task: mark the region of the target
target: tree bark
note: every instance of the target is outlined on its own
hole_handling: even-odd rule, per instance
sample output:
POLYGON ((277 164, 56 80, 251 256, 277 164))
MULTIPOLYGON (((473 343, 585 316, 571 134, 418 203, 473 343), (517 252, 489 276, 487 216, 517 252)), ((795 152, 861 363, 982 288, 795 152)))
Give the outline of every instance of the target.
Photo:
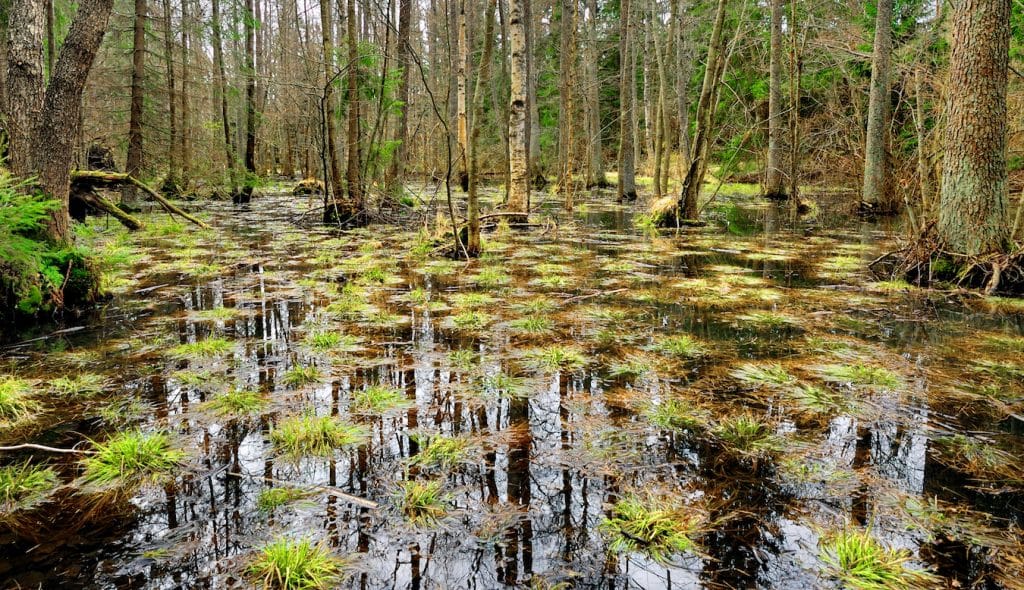
POLYGON ((600 55, 598 44, 599 40, 597 27, 598 21, 598 13, 597 0, 586 0, 588 16, 585 73, 587 77, 586 81, 588 146, 587 187, 604 187, 608 185, 604 167, 602 145, 602 130, 600 96, 600 83, 598 77, 598 66, 600 55))
POLYGON ((20 177, 29 177, 36 173, 33 160, 35 128, 40 119, 44 100, 44 54, 43 37, 46 17, 43 5, 33 0, 12 0, 8 19, 8 51, 6 101, 6 125, 9 138, 10 166, 13 173, 20 177))
POLYGON ((401 68, 400 83, 398 91, 398 99, 401 104, 401 109, 398 118, 395 137, 398 144, 394 154, 390 171, 388 185, 392 194, 399 190, 405 179, 405 173, 409 151, 408 147, 409 133, 410 85, 412 66, 412 56, 410 43, 412 23, 412 5, 415 0, 400 0, 399 11, 399 26, 397 44, 397 65, 401 68))
MULTIPOLYGON (((140 176, 144 162, 144 153, 142 121, 144 104, 144 91, 146 41, 147 0, 135 0, 133 50, 131 84, 131 95, 126 173, 136 177, 140 176)), ((130 185, 122 192, 122 200, 128 204, 135 203, 136 188, 130 185)))
POLYGON ((178 164, 178 153, 179 137, 177 115, 177 100, 174 61, 172 34, 172 19, 171 0, 163 0, 163 12, 165 69, 168 94, 168 127, 169 131, 168 150, 168 180, 167 185, 172 186, 176 185, 179 177, 178 164))
POLYGON ((938 232, 947 250, 966 255, 977 255, 1007 251, 1010 229, 1007 214, 1007 87, 1011 0, 961 0, 952 10, 950 71, 948 85, 947 123, 938 232))
POLYGON ((335 79, 334 66, 334 49, 331 13, 331 3, 327 0, 320 2, 320 16, 322 36, 321 55, 323 62, 323 106, 321 115, 324 119, 324 143, 326 147, 327 170, 324 170, 326 190, 325 201, 332 195, 333 199, 325 209, 325 220, 329 220, 327 209, 334 207, 331 203, 340 202, 343 189, 341 167, 336 141, 337 132, 334 114, 333 88, 335 79))
POLYGON ((560 75, 559 155, 559 170, 558 189, 563 199, 565 211, 572 211, 574 198, 572 174, 573 170, 576 116, 574 99, 577 88, 575 76, 577 67, 575 54, 576 42, 576 0, 561 0, 560 75))
POLYGON ((484 114, 484 87, 489 81, 491 65, 494 49, 495 9, 495 0, 487 0, 485 22, 484 52, 479 65, 475 91, 473 95, 473 123, 469 146, 468 185, 468 203, 467 207, 468 233, 466 248, 467 256, 478 257, 481 251, 480 223, 478 189, 479 179, 479 142, 484 114))
POLYGON ((220 113, 222 125, 226 163, 228 169, 231 194, 233 198, 238 192, 235 155, 231 134, 226 84, 226 79, 221 28, 221 18, 219 0, 212 0, 212 34, 217 92, 220 104, 220 113))
POLYGON ((868 118, 866 140, 862 202, 869 211, 880 213, 888 213, 894 211, 893 200, 887 189, 886 138, 890 108, 889 83, 892 46, 892 26, 893 0, 878 0, 876 17, 868 118))
POLYGON ((256 81, 254 11, 253 0, 245 0, 243 20, 244 38, 244 59, 243 70, 245 78, 245 106, 246 118, 244 160, 244 166, 247 173, 242 194, 243 201, 247 201, 251 198, 254 178, 257 174, 255 157, 256 153, 256 81))
POLYGON ((633 30, 631 14, 630 0, 622 0, 620 4, 619 73, 619 83, 620 113, 619 120, 620 136, 618 160, 618 202, 635 200, 637 196, 635 181, 635 134, 634 109, 635 73, 633 69, 633 53, 632 42, 633 30))
POLYGON ((510 0, 509 26, 511 57, 511 90, 509 116, 509 133, 510 153, 509 162, 511 179, 508 204, 508 210, 513 213, 527 213, 530 189, 527 128, 528 117, 527 108, 527 94, 528 78, 526 47, 526 23, 524 19, 524 5, 531 0, 510 0))
POLYGON ((458 30, 458 54, 455 66, 456 73, 457 97, 457 136, 459 171, 459 183, 463 190, 468 191, 469 174, 468 169, 469 148, 467 98, 468 85, 467 80, 467 62, 469 58, 469 48, 467 30, 466 5, 469 0, 452 0, 458 2, 457 26, 458 30))
POLYGON ((346 18, 349 68, 347 96, 348 104, 347 157, 348 155, 346 180, 348 185, 348 196, 343 213, 346 223, 361 224, 363 215, 363 188, 361 174, 360 111, 359 84, 361 76, 361 70, 359 66, 359 38, 356 31, 356 21, 355 0, 348 0, 346 18))
POLYGON ((765 198, 779 200, 786 199, 786 191, 784 187, 782 134, 784 125, 783 116, 783 52, 782 25, 784 8, 783 4, 784 0, 771 0, 770 64, 769 99, 769 125, 766 176, 763 192, 765 198))
POLYGON ((680 155, 680 176, 683 177, 690 166, 691 152, 689 108, 690 110, 689 91, 692 64, 689 55, 686 35, 689 29, 683 26, 684 10, 682 5, 684 0, 674 0, 672 6, 675 12, 673 21, 677 28, 675 38, 675 57, 677 70, 676 85, 676 106, 679 129, 678 144, 680 155))

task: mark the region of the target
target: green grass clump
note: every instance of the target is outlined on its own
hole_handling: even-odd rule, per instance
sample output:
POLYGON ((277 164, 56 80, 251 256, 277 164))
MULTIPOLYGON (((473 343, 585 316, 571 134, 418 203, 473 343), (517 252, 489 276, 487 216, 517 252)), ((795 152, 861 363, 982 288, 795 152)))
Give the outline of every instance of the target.
POLYGON ((482 329, 491 321, 491 317, 485 313, 477 311, 468 311, 451 316, 451 322, 454 327, 460 330, 473 331, 482 329))
POLYGON ((258 414, 266 404, 266 399, 259 391, 231 389, 230 391, 220 395, 205 403, 202 407, 220 416, 237 416, 258 414))
POLYGON ((709 353, 707 346, 696 339, 688 335, 676 335, 662 338, 656 341, 650 348, 650 350, 669 356, 686 359, 696 359, 704 356, 709 353))
POLYGON ((714 429, 713 433, 720 443, 729 450, 743 456, 760 456, 781 450, 781 443, 772 431, 770 425, 748 414, 740 414, 723 419, 714 429))
POLYGON ((6 515, 17 511, 29 509, 45 501, 59 483, 57 473, 51 468, 32 464, 27 462, 0 467, 0 520, 6 515))
POLYGON ((8 426, 22 421, 41 411, 42 407, 40 403, 32 398, 33 390, 33 382, 12 376, 0 376, 0 425, 8 426))
POLYGON ((795 318, 785 315, 770 311, 754 311, 737 316, 736 318, 745 323, 751 324, 756 327, 770 329, 777 329, 799 325, 795 318))
POLYGON ((433 525, 445 515, 447 499, 443 492, 440 481, 405 481, 400 484, 398 502, 404 515, 415 525, 433 525))
POLYGON ((470 370, 477 366, 479 362, 479 358, 477 352, 471 349, 457 349, 449 352, 448 359, 451 365, 455 368, 464 371, 470 370))
POLYGON ((301 387, 319 382, 324 376, 318 367, 314 366, 294 366, 285 372, 281 379, 282 383, 290 387, 301 387))
POLYGON ((526 391, 526 384, 522 378, 516 377, 503 372, 499 372, 492 375, 486 376, 483 380, 483 389, 485 393, 491 394, 495 397, 515 398, 525 395, 526 391))
POLYGON ((494 266, 490 266, 481 269, 474 278, 475 284, 481 288, 492 289, 507 284, 511 282, 511 278, 502 268, 494 266))
POLYGON ((623 378, 637 378, 652 372, 653 368, 647 360, 637 357, 630 357, 626 359, 612 363, 608 371, 609 377, 614 379, 623 378))
POLYGON ((698 547, 694 538, 699 532, 700 519, 695 513, 675 504, 652 498, 645 499, 635 496, 628 496, 613 504, 610 516, 604 518, 599 525, 599 530, 609 541, 608 549, 614 553, 635 552, 643 553, 660 563, 666 563, 674 555, 695 551, 698 547))
POLYGON ((469 292, 467 293, 456 293, 450 296, 449 300, 452 305, 457 308, 474 309, 491 305, 497 301, 493 296, 486 294, 469 292))
POLYGON ((468 455, 469 443, 467 439, 440 436, 427 439, 423 437, 415 437, 421 446, 419 453, 410 458, 410 464, 416 465, 427 468, 453 469, 465 461, 468 455))
POLYGON ((169 352, 170 356, 180 359, 203 358, 212 358, 226 355, 232 351, 234 347, 233 341, 218 337, 212 337, 204 340, 190 343, 181 344, 173 348, 169 352))
POLYGON ((532 350, 527 353, 526 359, 529 364, 537 368, 551 371, 564 370, 575 370, 584 367, 588 361, 583 352, 577 348, 561 345, 552 345, 544 348, 532 350))
POLYGON ((528 315, 533 316, 546 314, 554 311, 557 307, 556 302, 549 298, 541 296, 536 297, 517 303, 512 306, 513 310, 528 315))
POLYGON ((806 411, 821 414, 829 414, 847 411, 851 408, 847 396, 830 389, 803 383, 789 390, 791 399, 806 411))
POLYGON ((696 431, 701 430, 706 426, 707 414, 686 401, 678 399, 668 399, 659 403, 648 405, 644 412, 646 417, 653 425, 665 430, 688 431, 696 431))
POLYGON ((867 285, 870 290, 888 293, 905 292, 912 291, 915 287, 904 280, 888 280, 884 281, 872 282, 867 285))
POLYGON ((777 364, 758 365, 752 364, 745 364, 730 373, 733 377, 745 383, 758 386, 786 386, 796 383, 796 378, 792 375, 783 367, 777 364))
POLYGON ((333 417, 325 416, 304 415, 286 419, 278 424, 270 433, 270 440, 277 451, 292 458, 299 458, 304 456, 325 457, 331 456, 336 449, 359 445, 369 436, 365 429, 333 417))
POLYGON ((848 588, 859 590, 876 590, 899 589, 904 590, 934 587, 936 580, 934 576, 926 571, 908 568, 906 564, 910 556, 906 550, 898 550, 885 547, 867 531, 843 531, 826 540, 821 547, 820 558, 828 567, 831 573, 848 588))
POLYGON ((108 440, 95 445, 95 453, 82 460, 84 470, 82 478, 85 483, 102 487, 119 486, 130 488, 142 485, 159 484, 171 479, 184 460, 186 453, 172 447, 169 436, 162 432, 144 433, 136 429, 116 434, 108 440))
POLYGON ((259 554, 247 568, 247 573, 266 590, 325 590, 336 587, 342 576, 342 561, 325 546, 306 539, 294 540, 282 538, 273 541, 262 548, 259 554))
POLYGON ((49 382, 50 390, 54 395, 65 398, 85 398, 97 396, 102 393, 107 383, 107 379, 101 375, 90 373, 84 373, 71 377, 62 377, 54 379, 49 382))
POLYGON ((199 311, 195 313, 196 318, 202 321, 228 321, 234 319, 242 313, 240 309, 222 306, 219 306, 208 309, 199 311))
POLYGON ((547 334, 553 331, 554 325, 553 321, 549 318, 539 315, 535 315, 514 320, 508 324, 514 329, 521 332, 533 335, 547 334))
POLYGON ((888 369, 857 363, 859 364, 842 365, 836 364, 819 366, 817 370, 827 381, 846 383, 857 386, 878 387, 889 389, 899 388, 903 383, 901 377, 888 369))
POLYGON ((1004 335, 994 335, 985 337, 984 341, 986 346, 991 349, 999 351, 1024 353, 1024 337, 1019 337, 1004 335))
POLYGON ((411 407, 412 403, 400 389, 381 386, 372 386, 353 392, 349 408, 351 412, 364 414, 375 413, 384 413, 395 409, 411 407))
POLYGON ((295 501, 309 497, 311 493, 303 489, 288 487, 264 488, 259 494, 257 500, 257 508, 262 512, 272 512, 278 508, 295 501))

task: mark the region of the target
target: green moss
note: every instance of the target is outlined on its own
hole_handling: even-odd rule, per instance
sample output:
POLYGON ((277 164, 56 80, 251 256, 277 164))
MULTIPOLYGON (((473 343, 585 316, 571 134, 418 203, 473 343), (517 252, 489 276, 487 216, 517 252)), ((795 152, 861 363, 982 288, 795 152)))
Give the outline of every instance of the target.
POLYGON ((262 548, 257 556, 247 568, 247 573, 266 590, 325 590, 336 587, 343 573, 343 563, 325 545, 314 544, 308 539, 293 540, 284 538, 273 541, 262 548))
POLYGON ((333 455, 335 450, 362 444, 368 437, 366 430, 360 426, 348 423, 339 418, 324 416, 304 415, 285 419, 270 431, 270 439, 276 450, 286 456, 295 459, 305 456, 326 457, 333 455))
POLYGON ((83 470, 82 478, 85 483, 105 487, 119 487, 132 488, 140 485, 161 484, 173 478, 185 458, 185 453, 172 447, 169 436, 161 432, 145 433, 135 430, 118 433, 106 441, 95 444, 94 454, 82 460, 83 470))

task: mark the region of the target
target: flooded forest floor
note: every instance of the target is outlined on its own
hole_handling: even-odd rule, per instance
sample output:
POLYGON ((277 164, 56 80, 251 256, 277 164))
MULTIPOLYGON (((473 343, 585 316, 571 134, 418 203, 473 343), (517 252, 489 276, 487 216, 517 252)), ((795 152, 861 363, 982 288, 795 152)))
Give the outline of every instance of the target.
POLYGON ((20 477, 25 491, 0 498, 0 582, 11 588, 177 588, 248 587, 254 580, 249 564, 275 539, 307 540, 341 558, 341 586, 357 588, 837 588, 852 585, 845 555, 858 542, 889 558, 891 587, 1023 588, 1022 508, 1024 503, 1024 301, 914 288, 871 278, 866 265, 892 242, 890 230, 847 218, 839 198, 822 197, 814 214, 791 228, 783 207, 720 195, 709 226, 656 237, 633 225, 630 209, 616 206, 610 193, 587 195, 573 216, 561 213, 552 195, 529 232, 499 228, 485 235, 485 255, 469 263, 432 255, 437 243, 417 230, 385 226, 340 232, 302 221, 309 203, 282 190, 239 210, 226 202, 202 206, 214 230, 199 230, 157 213, 142 216, 147 228, 131 235, 106 219, 93 219, 83 233, 112 265, 107 284, 115 296, 95 313, 6 337, 0 352, 0 397, 21 402, 22 411, 0 412, 0 445, 31 443, 86 452, 60 454, 31 449, 0 454, 1 477, 20 477), (125 481, 96 466, 106 449, 132 440, 161 448, 166 468, 125 481))

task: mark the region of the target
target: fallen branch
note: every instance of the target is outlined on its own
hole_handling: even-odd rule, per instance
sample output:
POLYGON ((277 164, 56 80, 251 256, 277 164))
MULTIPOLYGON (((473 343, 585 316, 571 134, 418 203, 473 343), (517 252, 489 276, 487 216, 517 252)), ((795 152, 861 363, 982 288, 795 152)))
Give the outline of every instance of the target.
POLYGON ((112 216, 130 230, 134 231, 142 229, 143 225, 141 221, 132 216, 107 199, 94 192, 76 195, 89 205, 112 216))
MULTIPOLYGON (((127 184, 138 188, 150 196, 172 215, 177 215, 204 229, 209 229, 210 226, 174 205, 157 192, 137 179, 127 174, 99 171, 72 171, 72 185, 77 184, 89 188, 100 186, 106 187, 123 185, 127 184)), ((81 191, 85 193, 89 191, 81 191)))
POLYGON ((85 450, 73 448, 69 449, 64 449, 29 443, 0 447, 0 452, 7 452, 28 449, 40 450, 48 452, 70 454, 94 454, 96 451, 85 450))
POLYGON ((353 504, 371 509, 378 509, 380 505, 375 502, 345 493, 333 487, 313 484, 298 484, 267 477, 258 476, 237 472, 229 472, 228 475, 236 477, 264 481, 276 485, 298 489, 313 489, 327 494, 353 504))

